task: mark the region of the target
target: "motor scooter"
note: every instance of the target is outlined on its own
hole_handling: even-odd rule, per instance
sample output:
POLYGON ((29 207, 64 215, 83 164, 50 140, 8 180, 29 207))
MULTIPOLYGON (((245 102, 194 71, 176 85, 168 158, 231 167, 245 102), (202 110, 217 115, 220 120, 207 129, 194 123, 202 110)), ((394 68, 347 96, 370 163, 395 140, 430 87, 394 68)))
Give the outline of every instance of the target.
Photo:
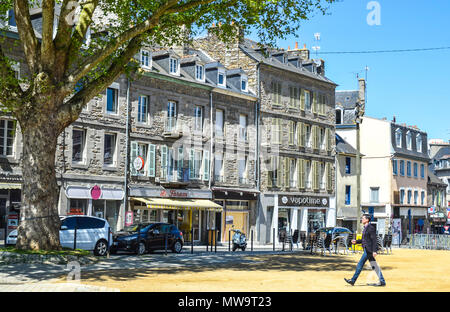
POLYGON ((233 252, 237 250, 236 249, 240 248, 243 251, 245 251, 247 244, 246 236, 244 233, 237 229, 232 229, 231 231, 235 232, 233 235, 232 239, 233 245, 232 250, 233 252))

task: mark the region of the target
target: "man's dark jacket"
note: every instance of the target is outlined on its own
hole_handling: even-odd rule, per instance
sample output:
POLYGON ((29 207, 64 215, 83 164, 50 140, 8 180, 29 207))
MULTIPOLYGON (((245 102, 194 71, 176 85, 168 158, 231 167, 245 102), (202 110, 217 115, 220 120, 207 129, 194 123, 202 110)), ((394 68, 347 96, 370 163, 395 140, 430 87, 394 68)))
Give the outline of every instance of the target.
POLYGON ((373 224, 367 224, 369 225, 365 226, 362 234, 362 239, 358 240, 357 239, 357 244, 361 244, 362 242, 362 246, 366 251, 368 253, 372 253, 377 251, 377 238, 375 226, 371 225, 373 224))

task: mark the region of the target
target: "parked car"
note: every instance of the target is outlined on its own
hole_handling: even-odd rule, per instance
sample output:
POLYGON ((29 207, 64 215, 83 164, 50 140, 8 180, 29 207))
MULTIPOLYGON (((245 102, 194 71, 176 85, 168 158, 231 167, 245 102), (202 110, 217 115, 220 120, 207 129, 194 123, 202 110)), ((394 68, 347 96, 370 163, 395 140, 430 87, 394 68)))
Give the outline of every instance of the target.
MULTIPOLYGON (((75 225, 77 228, 77 237, 76 248, 93 251, 96 256, 105 256, 107 252, 108 240, 108 230, 110 233, 110 247, 112 244, 112 234, 108 222, 104 219, 88 216, 69 216, 67 217, 62 217, 60 231, 60 243, 62 247, 71 248, 74 247, 75 225)), ((17 240, 17 230, 15 230, 10 232, 6 240, 6 245, 15 245, 17 240)))
POLYGON ((16 245, 17 237, 17 230, 13 230, 8 234, 6 239, 5 241, 5 245, 7 246, 16 245))
POLYGON ((348 234, 352 234, 353 232, 347 228, 343 227, 325 227, 321 228, 320 227, 317 231, 316 229, 316 234, 322 233, 331 234, 335 236, 337 235, 348 234))
POLYGON ((156 250, 165 250, 165 238, 167 235, 167 249, 177 253, 181 253, 184 243, 183 234, 175 225, 166 223, 152 223, 150 224, 136 224, 130 227, 125 228, 124 230, 114 235, 113 244, 111 247, 111 253, 115 253, 120 250, 121 251, 136 252, 134 253, 141 254, 156 250))
POLYGON ((60 236, 60 243, 62 247, 73 248, 74 246, 75 227, 77 228, 76 247, 77 249, 92 250, 96 256, 106 256, 108 249, 108 240, 111 247, 112 243, 112 234, 109 223, 105 219, 89 216, 69 216, 61 219, 60 236))

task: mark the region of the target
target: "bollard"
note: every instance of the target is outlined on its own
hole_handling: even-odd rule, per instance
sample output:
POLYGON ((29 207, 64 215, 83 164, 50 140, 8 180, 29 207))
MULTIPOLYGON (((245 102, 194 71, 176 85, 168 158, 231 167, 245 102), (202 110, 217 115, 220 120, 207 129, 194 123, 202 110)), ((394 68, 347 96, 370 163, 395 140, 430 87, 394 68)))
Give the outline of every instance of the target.
POLYGON ((168 245, 167 247, 168 243, 168 234, 166 233, 164 234, 165 244, 165 255, 167 255, 167 249, 168 245))
POLYGON ((251 232, 251 250, 253 253, 253 229, 251 232))
POLYGON ((275 251, 275 228, 273 228, 273 251, 275 251))
POLYGON ((192 227, 191 232, 191 254, 193 254, 193 249, 194 245, 193 241, 194 243, 193 236, 194 230, 192 227))
POLYGON ((137 247, 137 253, 139 256, 139 249, 140 239, 140 235, 141 225, 139 224, 137 228, 138 235, 137 236, 137 244, 136 249, 137 247))
POLYGON ((215 233, 214 237, 215 243, 215 253, 217 253, 217 241, 218 231, 216 230, 213 232, 215 233))
POLYGON ((108 233, 107 231, 108 235, 107 248, 107 255, 106 255, 108 259, 110 256, 110 240, 111 230, 109 226, 108 228, 108 233))
POLYGON ((209 250, 209 244, 210 240, 209 229, 207 232, 207 239, 206 252, 210 251, 209 250))
POLYGON ((229 246, 228 251, 231 251, 231 230, 229 230, 228 241, 229 245, 228 243, 229 246))

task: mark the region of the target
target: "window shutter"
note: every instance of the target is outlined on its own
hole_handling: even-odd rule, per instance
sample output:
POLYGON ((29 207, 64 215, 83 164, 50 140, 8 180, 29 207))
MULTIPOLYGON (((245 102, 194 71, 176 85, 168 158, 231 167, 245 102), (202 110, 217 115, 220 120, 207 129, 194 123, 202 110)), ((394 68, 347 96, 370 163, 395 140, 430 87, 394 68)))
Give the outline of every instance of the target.
POLYGON ((298 159, 298 176, 299 174, 298 181, 299 181, 298 184, 300 188, 305 188, 305 163, 304 159, 298 159))
POLYGON ((189 158, 189 177, 191 180, 194 179, 195 174, 194 169, 194 153, 195 153, 194 149, 190 149, 189 158))
POLYGON ((273 162, 272 157, 267 161, 270 162, 266 165, 268 165, 267 178, 267 183, 268 187, 272 187, 273 185, 272 180, 274 167, 273 169, 273 162))
POLYGON ((151 177, 155 177, 155 156, 156 146, 153 144, 149 144, 148 155, 148 161, 147 159, 148 167, 148 176, 151 177))
POLYGON ((289 187, 290 184, 289 181, 290 176, 289 159, 290 158, 286 157, 284 159, 284 186, 285 188, 289 187))
POLYGON ((319 163, 317 161, 313 161, 314 178, 313 182, 314 186, 313 185, 314 190, 320 189, 319 188, 319 173, 318 171, 319 167, 319 163))
POLYGON ((276 91, 278 91, 277 104, 280 105, 281 105, 281 97, 282 93, 281 88, 281 83, 277 83, 278 90, 276 91))
POLYGON ((305 91, 304 89, 300 89, 300 109, 304 111, 305 109, 305 91))
POLYGON ((317 113, 318 109, 317 111, 317 93, 315 92, 312 93, 313 98, 313 102, 312 105, 313 103, 312 107, 313 113, 317 113))
POLYGON ((327 163, 326 167, 327 169, 327 187, 328 191, 331 191, 332 189, 332 180, 333 182, 332 175, 332 167, 331 163, 327 163))
POLYGON ((167 155, 168 151, 167 146, 163 145, 161 147, 161 168, 160 177, 162 178, 166 178, 167 174, 167 155))
POLYGON ((210 169, 209 152, 210 151, 205 150, 203 153, 203 180, 205 181, 209 181, 210 169))
POLYGON ((332 132, 330 128, 327 128, 327 151, 330 152, 332 148, 332 144, 333 140, 332 132))
POLYGON ((311 128, 312 136, 312 147, 313 149, 317 149, 317 140, 316 136, 317 134, 316 127, 314 124, 311 128))
POLYGON ((134 165, 133 163, 135 159, 138 155, 138 143, 134 141, 132 141, 131 144, 131 164, 130 162, 131 170, 131 174, 132 176, 136 176, 137 175, 137 171, 134 167, 134 165))
POLYGON ((178 148, 178 156, 177 161, 178 177, 182 180, 184 180, 184 160, 183 150, 183 146, 182 146, 178 148))

